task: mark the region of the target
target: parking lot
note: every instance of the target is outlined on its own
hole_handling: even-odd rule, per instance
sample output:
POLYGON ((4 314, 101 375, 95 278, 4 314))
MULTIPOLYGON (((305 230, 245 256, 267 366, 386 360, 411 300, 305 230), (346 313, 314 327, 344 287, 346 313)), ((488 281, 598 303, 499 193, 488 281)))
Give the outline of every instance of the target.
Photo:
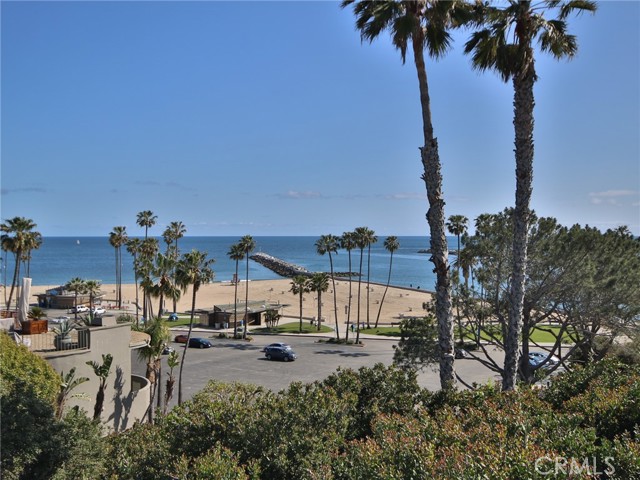
MULTIPOLYGON (((183 396, 186 400, 204 387, 209 380, 249 383, 262 386, 276 392, 286 388, 295 380, 305 383, 323 379, 340 367, 357 369, 363 366, 372 366, 377 363, 392 365, 394 339, 364 339, 364 346, 346 345, 338 345, 320 342, 323 337, 290 335, 253 335, 253 341, 211 338, 211 332, 194 332, 193 336, 198 336, 210 339, 215 347, 207 349, 189 348, 183 375, 183 396), (282 342, 290 344, 298 356, 296 361, 290 362, 267 360, 261 350, 267 345, 276 342, 282 342)), ((467 359, 456 361, 456 368, 466 381, 484 382, 496 376, 475 361, 467 359)), ((439 378, 437 372, 428 369, 419 374, 419 382, 421 386, 434 390, 439 389, 439 378)), ((137 359, 136 351, 132 351, 132 372, 144 376, 146 368, 145 364, 137 359)), ((181 355, 185 345, 169 342, 181 355)), ((163 378, 167 379, 166 354, 163 361, 163 378)), ((172 331, 172 338, 177 334, 182 332, 172 331)), ((176 398, 170 403, 175 406, 176 398)), ((177 384, 174 396, 177 397, 177 384)))

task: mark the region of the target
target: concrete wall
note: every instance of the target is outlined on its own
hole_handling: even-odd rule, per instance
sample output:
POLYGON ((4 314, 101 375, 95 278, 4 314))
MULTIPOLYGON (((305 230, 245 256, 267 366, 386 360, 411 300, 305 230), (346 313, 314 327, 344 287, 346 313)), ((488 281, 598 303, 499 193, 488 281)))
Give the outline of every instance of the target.
POLYGON ((136 376, 132 377, 131 368, 131 350, 130 346, 131 332, 130 324, 116 325, 90 328, 90 348, 86 350, 74 350, 43 354, 44 359, 51 364, 56 371, 67 373, 76 366, 76 377, 86 377, 90 380, 77 387, 72 393, 84 393, 89 397, 89 401, 78 399, 69 399, 68 408, 78 406, 86 412, 92 418, 99 381, 90 365, 85 362, 94 361, 102 365, 102 355, 110 354, 114 357, 107 382, 104 407, 101 418, 103 423, 109 431, 120 431, 131 427, 136 420, 142 420, 150 399, 150 389, 145 379, 136 376))

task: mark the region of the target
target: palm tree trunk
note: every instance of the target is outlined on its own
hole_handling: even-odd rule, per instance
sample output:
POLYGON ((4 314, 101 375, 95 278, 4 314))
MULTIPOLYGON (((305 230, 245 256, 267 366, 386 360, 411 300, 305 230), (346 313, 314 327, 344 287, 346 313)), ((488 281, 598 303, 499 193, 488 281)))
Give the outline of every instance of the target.
POLYGON ((243 339, 246 339, 247 333, 247 329, 249 321, 248 320, 248 298, 249 284, 248 280, 249 270, 249 254, 247 251, 246 269, 245 302, 245 311, 244 322, 243 335, 243 339))
POLYGON ((17 280, 19 276, 20 264, 21 251, 15 252, 16 261, 14 269, 14 273, 12 283, 8 300, 6 308, 9 310, 15 289, 17 284, 17 280))
POLYGON ((337 296, 335 280, 333 264, 332 260, 331 251, 328 252, 330 261, 330 265, 332 281, 333 288, 334 310, 335 320, 336 334, 336 338, 339 342, 340 339, 339 328, 338 316, 337 296))
POLYGON ((186 354, 191 336, 195 309, 197 288, 194 284, 193 289, 192 304, 190 320, 188 333, 187 338, 187 342, 183 351, 182 355, 182 359, 180 364, 178 384, 178 405, 182 405, 182 383, 183 367, 185 362, 186 354))
POLYGON ((521 75, 514 76, 514 119, 515 141, 516 177, 516 193, 513 225, 513 257, 512 274, 509 293, 510 302, 507 335, 505 342, 505 359, 502 390, 507 391, 514 390, 516 384, 519 359, 519 342, 521 334, 527 257, 528 232, 530 221, 530 201, 532 192, 533 160, 534 153, 533 134, 534 121, 533 112, 535 104, 533 90, 535 79, 535 71, 532 64, 528 71, 521 75))
POLYGON ((451 307, 451 287, 449 275, 448 254, 445 225, 444 202, 442 191, 442 179, 437 140, 434 135, 431 119, 430 102, 426 69, 423 52, 423 39, 421 35, 413 34, 413 46, 414 58, 418 77, 423 120, 423 129, 425 145, 420 149, 424 171, 422 178, 425 182, 429 204, 429 209, 426 216, 430 229, 430 244, 432 252, 431 260, 434 264, 434 270, 436 274, 436 317, 438 324, 438 341, 440 353, 439 370, 441 388, 446 389, 455 387, 456 377, 454 369, 454 336, 453 319, 451 307))
POLYGON ((303 290, 301 290, 299 296, 300 311, 299 326, 299 332, 302 333, 302 328, 303 328, 302 324, 303 320, 302 321, 303 311, 303 290))
POLYGON ((352 277, 351 273, 352 267, 351 256, 351 252, 349 249, 348 253, 349 287, 349 293, 348 304, 346 328, 345 338, 345 342, 349 342, 348 341, 350 322, 350 317, 352 297, 352 277))
POLYGON ((370 282, 370 251, 371 247, 369 243, 368 250, 367 273, 367 324, 367 328, 370 328, 370 289, 371 291, 370 282))
POLYGON ((378 326, 379 321, 383 304, 390 284, 393 256, 393 252, 391 252, 390 257, 390 262, 389 267, 388 278, 384 293, 383 294, 378 311, 375 324, 375 328, 379 327, 378 326))
POLYGON ((239 280, 238 279, 238 272, 239 270, 238 265, 239 263, 237 259, 236 262, 236 266, 234 284, 235 282, 234 291, 234 339, 237 335, 237 304, 238 296, 237 298, 239 280))
POLYGON ((360 258, 359 275, 358 288, 357 311, 356 337, 356 344, 359 343, 360 329, 360 308, 361 286, 362 269, 363 253, 363 248, 360 251, 360 258))

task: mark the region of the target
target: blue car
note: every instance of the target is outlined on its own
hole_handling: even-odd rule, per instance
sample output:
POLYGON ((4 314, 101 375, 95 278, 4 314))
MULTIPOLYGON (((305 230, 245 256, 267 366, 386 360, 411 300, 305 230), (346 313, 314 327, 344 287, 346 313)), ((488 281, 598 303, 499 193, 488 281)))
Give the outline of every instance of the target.
POLYGON ((209 340, 202 338, 197 337, 193 338, 189 338, 189 347, 192 348, 209 348, 213 347, 213 345, 209 340))

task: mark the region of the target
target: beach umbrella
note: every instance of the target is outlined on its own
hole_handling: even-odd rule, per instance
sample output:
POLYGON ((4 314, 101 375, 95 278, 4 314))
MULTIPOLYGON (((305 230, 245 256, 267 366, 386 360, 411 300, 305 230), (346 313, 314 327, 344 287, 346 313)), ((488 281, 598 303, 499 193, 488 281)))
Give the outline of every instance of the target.
POLYGON ((21 293, 18 305, 18 321, 22 323, 22 322, 26 321, 29 309, 29 300, 31 283, 32 279, 24 277, 22 285, 21 293))

